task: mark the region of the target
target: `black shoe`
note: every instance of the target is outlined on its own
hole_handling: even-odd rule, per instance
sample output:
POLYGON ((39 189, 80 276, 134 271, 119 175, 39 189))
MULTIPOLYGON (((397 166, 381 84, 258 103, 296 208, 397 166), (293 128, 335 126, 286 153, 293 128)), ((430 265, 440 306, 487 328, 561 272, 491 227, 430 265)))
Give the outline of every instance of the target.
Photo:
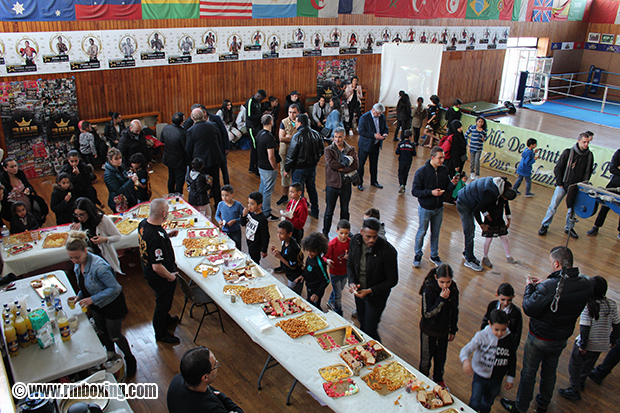
POLYGON ((588 376, 594 383, 598 385, 602 385, 603 379, 597 374, 595 370, 593 370, 588 376))
POLYGON ((371 185, 380 189, 384 188, 383 187, 380 183, 376 182, 372 184, 371 185))
POLYGON ((270 214, 267 218, 268 221, 279 221, 280 219, 280 218, 272 214, 270 214))
POLYGON ((283 195, 276 203, 276 205, 281 206, 279 205, 284 205, 288 203, 288 197, 285 195, 283 195))
POLYGON ((538 232, 538 235, 542 236, 546 235, 549 227, 546 225, 542 225, 538 232))
POLYGON ((131 378, 131 377, 135 376, 137 368, 137 362, 134 356, 130 354, 130 356, 125 357, 126 367, 126 374, 127 378, 131 378))
POLYGON ((519 411, 516 407, 516 402, 510 400, 506 398, 501 398, 500 402, 502 406, 506 410, 509 412, 513 412, 518 413, 519 411))
POLYGON ((357 186, 357 189, 360 191, 364 191, 364 186, 361 184, 357 186))
POLYGON ((539 406, 536 411, 538 413, 547 413, 548 408, 544 408, 539 406))
POLYGON ((176 324, 177 326, 179 322, 179 318, 178 316, 174 316, 174 317, 169 318, 166 323, 166 328, 176 327, 176 324))
POLYGON ((578 239, 579 237, 578 235, 572 227, 570 230, 564 230, 565 234, 569 234, 571 238, 578 239))
POLYGON ((167 335, 160 337, 156 337, 156 341, 165 343, 170 344, 178 344, 180 343, 180 339, 177 337, 171 334, 167 334, 167 335))
POLYGON ((272 270, 275 273, 284 273, 284 267, 281 265, 277 267, 272 270))
POLYGON ((576 401, 582 400, 580 395, 579 392, 575 392, 572 388, 567 388, 565 389, 559 389, 558 391, 561 396, 569 400, 576 401))
POLYGON ((355 310, 351 313, 351 317, 353 318, 357 318, 358 317, 358 313, 357 310, 355 310))
POLYGON ((315 219, 318 219, 319 218, 319 214, 318 213, 314 214, 315 213, 309 213, 309 216, 315 219))
POLYGON ((587 236, 596 236, 598 233, 598 227, 594 226, 589 230, 586 232, 587 236))

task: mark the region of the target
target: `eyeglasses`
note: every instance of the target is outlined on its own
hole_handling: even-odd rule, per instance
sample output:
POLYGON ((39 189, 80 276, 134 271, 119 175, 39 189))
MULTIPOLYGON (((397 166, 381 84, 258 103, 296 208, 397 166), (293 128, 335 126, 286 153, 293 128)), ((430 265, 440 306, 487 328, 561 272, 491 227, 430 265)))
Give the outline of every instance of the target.
POLYGON ((212 371, 219 368, 220 366, 220 364, 218 360, 216 358, 215 364, 212 368, 211 371, 212 371))
POLYGON ((81 218, 89 216, 87 215, 89 214, 85 212, 83 213, 74 213, 73 216, 77 218, 81 218))
MULTIPOLYGON (((200 346, 190 350, 190 352, 195 351, 206 351, 210 354, 211 353, 209 349, 207 347, 203 346, 200 346)), ((211 368, 211 372, 214 370, 218 369, 220 366, 220 364, 218 360, 216 359, 214 364, 211 368)))

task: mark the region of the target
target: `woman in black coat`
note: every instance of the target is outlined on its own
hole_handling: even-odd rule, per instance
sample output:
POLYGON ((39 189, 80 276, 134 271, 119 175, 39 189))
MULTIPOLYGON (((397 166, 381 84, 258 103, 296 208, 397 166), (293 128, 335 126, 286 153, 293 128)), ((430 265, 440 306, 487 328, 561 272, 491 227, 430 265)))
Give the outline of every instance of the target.
POLYGON ((397 113, 396 117, 397 119, 397 124, 393 141, 399 141, 398 134, 402 127, 401 138, 402 141, 402 133, 407 129, 411 128, 411 121, 412 117, 411 112, 411 103, 410 98, 408 94, 401 90, 399 93, 400 97, 396 107, 397 113))
POLYGON ((453 176, 457 173, 462 172, 464 163, 467 159, 467 143, 463 134, 461 121, 457 120, 453 120, 450 124, 447 131, 446 136, 452 135, 451 149, 450 158, 446 164, 447 169, 448 167, 449 176, 453 176))
POLYGON ((122 118, 121 114, 117 112, 109 112, 111 119, 105 126, 104 135, 109 144, 113 147, 117 147, 119 142, 122 131, 126 128, 122 118))
POLYGON ((11 158, 6 158, 2 163, 3 170, 0 174, 0 182, 5 188, 2 200, 2 218, 10 222, 12 217, 12 202, 21 201, 25 203, 28 212, 32 212, 40 226, 44 224, 49 210, 47 205, 43 199, 37 195, 33 187, 29 182, 24 172, 20 170, 16 161, 11 158))

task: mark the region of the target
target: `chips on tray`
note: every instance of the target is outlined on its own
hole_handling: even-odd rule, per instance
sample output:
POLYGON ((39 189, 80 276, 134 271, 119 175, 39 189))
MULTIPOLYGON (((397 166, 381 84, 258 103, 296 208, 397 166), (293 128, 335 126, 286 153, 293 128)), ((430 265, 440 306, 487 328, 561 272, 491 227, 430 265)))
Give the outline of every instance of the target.
POLYGON ((240 294, 241 291, 248 289, 249 288, 243 285, 225 285, 223 289, 223 293, 226 295, 236 295, 240 294))
POLYGON ((407 384, 410 380, 414 380, 415 376, 402 365, 398 362, 394 361, 388 364, 378 365, 372 370, 372 372, 362 377, 362 378, 368 385, 372 389, 383 394, 387 394, 397 390, 407 384))
POLYGON ((17 245, 27 243, 33 241, 33 232, 37 241, 41 239, 41 235, 40 231, 25 231, 25 232, 17 234, 10 235, 6 241, 8 245, 17 245))
POLYGON ((283 298, 283 296, 279 289, 273 284, 265 287, 253 288, 249 288, 242 290, 239 294, 245 304, 255 304, 267 302, 269 301, 283 298))
POLYGON ((49 233, 45 239, 42 246, 44 248, 59 248, 65 246, 66 242, 68 238, 68 232, 60 232, 56 233, 49 233))
POLYGON ((324 318, 312 312, 306 313, 300 316, 280 321, 275 325, 279 327, 293 339, 309 334, 322 329, 328 326, 328 324, 324 318))
POLYGON ((352 372, 349 367, 344 364, 337 364, 335 365, 327 366, 319 369, 319 373, 324 380, 329 381, 345 379, 352 376, 352 372))
POLYGON ((139 220, 129 219, 124 219, 116 224, 116 226, 119 231, 122 235, 127 235, 134 231, 138 226, 140 222, 139 220))
POLYGON ((145 205, 140 205, 137 210, 136 217, 139 218, 148 218, 149 216, 150 208, 150 204, 143 204, 145 205))

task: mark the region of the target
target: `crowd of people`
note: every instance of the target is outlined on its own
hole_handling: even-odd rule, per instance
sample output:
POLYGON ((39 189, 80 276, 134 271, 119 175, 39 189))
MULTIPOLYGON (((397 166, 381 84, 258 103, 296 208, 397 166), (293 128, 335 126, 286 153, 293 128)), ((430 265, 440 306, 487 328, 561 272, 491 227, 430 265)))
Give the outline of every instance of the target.
MULTIPOLYGON (((355 311, 362 332, 380 341, 379 324, 392 289, 399 283, 398 251, 386 238, 385 226, 376 207, 366 210, 360 232, 352 235, 349 209, 354 187, 363 192, 365 164, 369 160, 370 184, 380 190, 378 165, 382 146, 389 134, 384 105, 377 103, 365 114, 360 109, 362 90, 356 77, 344 88, 337 78, 308 113, 296 90, 286 97, 286 117, 277 125, 279 102, 260 88, 241 109, 246 123, 241 128, 227 99, 214 116, 201 104, 192 105, 190 118, 178 111, 157 137, 165 144, 162 162, 168 169, 167 190, 182 194, 186 183, 189 203, 224 231, 240 250, 245 248, 257 265, 270 254, 280 262, 273 272, 285 274, 288 286, 300 295, 306 286, 307 300, 321 310, 323 296, 332 284, 327 307, 343 316, 342 295, 345 290, 354 295, 355 311), (246 205, 236 200, 230 181, 226 156, 245 128, 252 142, 249 171, 260 176, 260 186, 249 194, 246 205), (304 234, 307 218, 319 219, 320 206, 315 174, 322 157, 325 165, 325 200, 322 231, 304 234), (280 171, 280 178, 279 216, 274 213, 272 197, 280 171), (358 148, 346 142, 346 136, 354 131, 357 120, 358 148), (340 199, 340 216, 331 241, 333 214, 340 199), (277 222, 277 244, 270 240, 269 222, 277 222)), ((521 181, 526 180, 525 197, 531 197, 532 168, 537 158, 536 140, 528 139, 514 187, 506 177, 480 177, 480 156, 486 136, 486 121, 482 116, 463 133, 459 100, 446 112, 447 130, 442 133, 440 99, 434 94, 426 109, 420 97, 412 108, 409 96, 401 91, 397 108, 397 142, 399 193, 404 194, 413 158, 424 142, 431 147, 429 160, 415 171, 411 192, 419 202, 413 268, 421 268, 426 234, 430 226, 430 261, 433 266, 421 284, 420 371, 427 376, 433 366, 433 380, 445 388, 444 369, 448 346, 458 332, 459 292, 452 267, 441 260, 438 248, 445 204, 455 204, 461 219, 464 240, 463 265, 477 272, 493 266, 488 254, 493 237, 501 240, 508 264, 515 264, 508 237, 511 219, 509 202, 516 199, 521 181), (475 220, 486 238, 482 262, 474 256, 475 220), (471 162, 470 183, 463 169, 468 158, 471 162)), ((114 245, 122 235, 106 215, 93 184, 95 159, 105 156, 104 181, 108 190, 107 206, 116 213, 152 198, 147 166, 151 158, 140 120, 133 120, 126 129, 118 112, 105 127, 105 155, 100 150, 92 126, 82 121, 76 142, 57 178, 49 204, 59 225, 71 223, 72 235, 66 247, 78 277, 80 305, 91 307, 103 345, 113 353, 115 342, 124 354, 130 376, 136 372, 136 361, 121 331, 121 322, 127 311, 124 296, 114 274, 123 274, 114 245)), ((599 367, 592 371, 600 353, 620 338, 620 321, 615 303, 606 297, 607 284, 602 277, 587 278, 574 266, 571 249, 558 246, 550 251, 551 274, 546 279, 529 277, 523 297, 523 310, 530 319, 516 401, 501 399, 507 411, 526 412, 532 400, 537 371, 541 368, 538 410, 545 412, 552 398, 558 361, 580 315, 581 325, 569 368, 572 386, 559 392, 564 397, 577 401, 588 375, 599 384, 618 361, 617 350, 599 367)), ((523 321, 520 309, 513 304, 514 288, 506 282, 497 288, 498 300, 488 304, 480 330, 460 352, 464 372, 473 375, 470 407, 487 413, 501 389, 503 378, 508 375, 507 389, 511 387, 516 373, 516 351, 520 344, 523 321)), ((170 314, 178 276, 170 237, 179 231, 166 231, 162 226, 169 213, 165 199, 151 200, 150 215, 139 225, 140 253, 143 274, 156 297, 153 324, 156 341, 173 344, 181 341, 169 331, 179 320, 170 314)), ((231 400, 211 387, 219 363, 207 348, 189 350, 181 361, 181 374, 173 379, 167 396, 170 411, 189 405, 193 411, 220 404, 229 411, 242 411, 231 400)), ((38 196, 15 160, 7 158, 0 176, 3 218, 11 223, 11 233, 39 228, 46 220, 47 202, 38 196)), ((556 189, 538 234, 545 235, 569 185, 589 180, 595 163, 588 146, 594 134, 584 131, 573 147, 564 150, 554 170, 556 189)), ((611 187, 618 187, 620 150, 611 161, 611 187)), ((608 210, 602 210, 588 235, 595 236, 602 225, 608 210)), ((577 239, 570 209, 564 232, 577 239)))

